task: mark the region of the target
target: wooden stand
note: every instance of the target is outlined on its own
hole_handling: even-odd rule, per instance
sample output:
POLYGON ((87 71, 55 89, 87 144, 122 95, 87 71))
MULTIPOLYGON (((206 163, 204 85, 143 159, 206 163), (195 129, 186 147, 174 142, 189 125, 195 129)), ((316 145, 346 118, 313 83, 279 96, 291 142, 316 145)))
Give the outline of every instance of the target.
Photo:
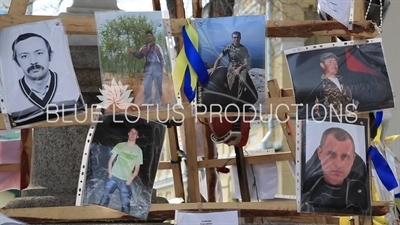
MULTIPOLYGON (((301 214, 296 211, 296 201, 243 202, 231 203, 215 203, 212 191, 208 191, 210 203, 201 203, 198 175, 198 168, 213 168, 223 165, 228 161, 227 165, 238 165, 238 160, 212 159, 211 140, 207 138, 205 146, 206 159, 202 161, 197 161, 196 144, 193 140, 196 135, 194 121, 189 103, 184 103, 184 107, 181 111, 185 117, 184 125, 179 128, 184 130, 186 147, 188 174, 188 194, 189 200, 181 204, 151 204, 148 220, 174 220, 175 210, 211 211, 234 210, 239 210, 241 217, 271 217, 270 220, 290 221, 314 223, 318 222, 338 224, 338 218, 325 214, 301 214), (284 219, 276 217, 285 217, 284 219)), ((129 221, 133 222, 138 220, 121 212, 98 206, 70 206, 65 207, 10 209, 1 209, 0 212, 7 216, 27 222, 58 222, 111 221, 129 221)), ((337 21, 267 21, 267 37, 300 37, 349 35, 358 38, 372 38, 378 35, 372 22, 363 20, 362 11, 358 11, 355 16, 354 29, 350 31, 337 21)), ((268 81, 269 96, 266 100, 267 112, 277 112, 277 116, 283 121, 287 118, 289 113, 295 113, 297 108, 293 107, 288 110, 282 107, 275 111, 278 104, 294 105, 293 89, 281 89, 275 80, 268 81)), ((290 149, 274 154, 251 156, 245 156, 243 161, 247 164, 255 164, 280 161, 295 161, 296 152, 295 133, 295 128, 290 121, 285 124, 281 124, 290 149)), ((30 0, 12 0, 8 15, 0 15, 0 29, 14 25, 57 18, 52 16, 29 16, 24 14, 30 0)), ((68 34, 86 34, 97 35, 94 16, 60 16, 68 34)), ((41 127, 90 125, 90 115, 85 123, 78 123, 72 116, 68 119, 73 123, 58 123, 41 122, 33 124, 28 127, 21 127, 24 150, 30 155, 32 128, 41 127)), ((159 169, 172 169, 175 192, 175 197, 185 198, 180 164, 171 164, 171 162, 160 162, 159 169)), ((183 2, 176 0, 176 19, 171 19, 170 23, 173 35, 180 37, 181 29, 186 23, 184 17, 183 2)), ((173 127, 168 130, 172 161, 178 161, 176 150, 178 145, 177 129, 173 127)), ((385 215, 389 210, 391 202, 373 202, 372 206, 373 216, 385 215)), ((158 117, 161 121, 168 116, 178 118, 182 115, 160 111, 158 117)), ((199 14, 199 0, 193 0, 193 11, 199 14)), ((247 186, 246 172, 240 179, 241 187, 247 186)), ((355 9, 364 9, 363 1, 356 0, 355 9)), ((215 190, 215 182, 208 180, 208 190, 215 190)), ((153 0, 154 10, 160 10, 160 4, 158 0, 153 0)), ((242 192, 242 199, 250 201, 249 192, 242 192)), ((0 130, 6 130, 5 122, 0 119, 0 130)), ((0 171, 9 171, 10 167, 0 165, 0 171)), ((156 120, 158 116, 154 113, 149 113, 150 119, 156 120)), ((206 127, 203 132, 205 137, 210 137, 206 127)), ((372 220, 367 221, 356 219, 370 225, 372 220)), ((129 113, 135 116, 135 111, 129 113)), ((200 117, 210 117, 206 114, 200 117)))

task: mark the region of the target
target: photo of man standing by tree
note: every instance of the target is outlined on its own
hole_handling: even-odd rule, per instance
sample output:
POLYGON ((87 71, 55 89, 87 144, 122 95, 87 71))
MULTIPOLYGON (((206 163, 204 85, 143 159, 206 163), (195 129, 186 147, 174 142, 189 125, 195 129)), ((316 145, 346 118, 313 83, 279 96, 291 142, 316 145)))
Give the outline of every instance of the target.
POLYGON ((147 42, 139 51, 135 51, 129 48, 129 52, 138 59, 145 59, 145 63, 143 71, 144 73, 144 84, 145 104, 160 104, 161 99, 162 95, 162 90, 163 74, 169 76, 165 68, 165 60, 162 48, 159 44, 155 43, 153 33, 150 29, 146 33, 147 42), (155 89, 156 93, 154 98, 152 97, 153 81, 155 85, 155 89))
POLYGON ((171 75, 172 67, 166 41, 162 15, 161 12, 134 12, 113 11, 109 12, 96 12, 95 16, 98 33, 98 40, 99 54, 103 85, 110 85, 113 79, 118 83, 119 81, 124 85, 129 85, 128 89, 132 90, 131 95, 132 103, 138 106, 145 104, 159 105, 161 107, 167 104, 174 105, 176 102, 171 75))

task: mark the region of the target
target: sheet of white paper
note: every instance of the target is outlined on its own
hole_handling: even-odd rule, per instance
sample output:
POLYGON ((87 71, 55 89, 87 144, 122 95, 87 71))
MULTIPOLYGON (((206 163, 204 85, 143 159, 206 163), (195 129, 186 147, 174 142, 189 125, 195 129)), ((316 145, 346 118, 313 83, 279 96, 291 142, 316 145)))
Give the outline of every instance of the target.
POLYGON ((321 10, 328 14, 336 20, 344 25, 350 30, 352 30, 352 25, 353 24, 349 23, 350 19, 352 0, 318 0, 319 5, 320 3, 321 10))
MULTIPOLYGON (((246 167, 248 183, 250 194, 252 200, 259 200, 274 199, 277 192, 279 179, 278 175, 278 171, 276 161, 271 163, 257 164, 251 165, 247 165, 246 167)), ((232 179, 234 186, 234 191, 233 198, 241 199, 240 188, 237 170, 237 166, 232 166, 231 169, 232 179)))
POLYGON ((222 212, 215 212, 203 213, 183 212, 179 212, 177 213, 177 217, 175 220, 175 224, 180 225, 232 225, 239 224, 238 213, 237 211, 226 211, 222 212))
MULTIPOLYGON (((200 193, 207 202, 208 202, 208 195, 207 180, 207 176, 205 170, 201 170, 200 172, 199 170, 199 177, 200 193)), ((217 181, 215 190, 215 194, 216 202, 223 202, 223 195, 221 181, 218 174, 216 174, 217 178, 217 181)))

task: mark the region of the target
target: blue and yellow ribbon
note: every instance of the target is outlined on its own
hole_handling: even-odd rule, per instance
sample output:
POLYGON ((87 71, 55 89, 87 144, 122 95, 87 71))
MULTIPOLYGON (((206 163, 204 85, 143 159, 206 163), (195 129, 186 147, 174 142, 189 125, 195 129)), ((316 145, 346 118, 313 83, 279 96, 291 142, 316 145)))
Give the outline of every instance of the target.
POLYGON ((177 57, 176 62, 173 73, 173 80, 175 93, 177 96, 183 84, 183 90, 190 103, 195 97, 197 82, 198 81, 203 85, 207 84, 209 80, 209 76, 205 65, 198 52, 198 36, 196 30, 192 27, 190 23, 190 19, 187 19, 187 24, 182 27, 183 48, 179 53, 177 57))
MULTIPOLYGON (((389 192, 397 187, 398 187, 398 182, 385 158, 375 146, 370 146, 369 149, 368 153, 373 164, 375 168, 377 174, 382 183, 387 189, 389 192)), ((382 128, 383 113, 384 112, 380 111, 376 113, 375 118, 375 126, 378 127, 376 136, 374 138, 374 143, 378 143, 381 142, 381 139, 383 127, 382 128)))
MULTIPOLYGON (((383 185, 390 191, 396 188, 398 184, 396 177, 390 167, 385 158, 379 151, 375 146, 370 146, 369 153, 370 158, 374 165, 377 174, 383 185)), ((376 113, 375 118, 375 126, 378 127, 376 136, 374 138, 373 142, 376 144, 381 142, 383 126, 382 124, 383 116, 383 112, 381 111, 376 113)), ((385 216, 373 216, 373 225, 385 225, 389 224, 385 216)), ((379 195, 376 189, 375 181, 371 179, 372 187, 371 193, 373 201, 380 201, 379 195)), ((346 216, 342 216, 339 220, 339 225, 350 225, 350 217, 346 216)), ((400 193, 395 193, 394 200, 398 210, 400 208, 400 193)), ((387 137, 383 140, 386 142, 391 142, 399 138, 400 138, 400 134, 387 137)))
MULTIPOLYGON (((394 196, 394 201, 397 209, 400 214, 400 193, 396 193, 395 191, 394 196)), ((400 138, 400 134, 395 134, 397 135, 392 135, 385 138, 384 141, 387 142, 392 142, 400 138)), ((398 175, 399 177, 399 174, 398 175)))

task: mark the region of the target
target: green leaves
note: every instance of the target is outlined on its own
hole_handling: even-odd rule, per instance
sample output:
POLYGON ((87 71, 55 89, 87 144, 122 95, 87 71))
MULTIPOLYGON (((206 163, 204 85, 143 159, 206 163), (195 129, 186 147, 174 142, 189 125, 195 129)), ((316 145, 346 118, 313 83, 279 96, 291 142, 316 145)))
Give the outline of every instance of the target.
POLYGON ((155 33, 152 22, 145 16, 141 15, 123 15, 108 21, 106 23, 99 27, 99 50, 102 72, 103 74, 108 73, 113 75, 113 77, 120 75, 119 79, 122 79, 127 76, 141 78, 142 76, 141 72, 144 67, 144 60, 139 60, 130 55, 128 49, 130 48, 137 52, 146 42, 146 31, 151 29, 155 33))

